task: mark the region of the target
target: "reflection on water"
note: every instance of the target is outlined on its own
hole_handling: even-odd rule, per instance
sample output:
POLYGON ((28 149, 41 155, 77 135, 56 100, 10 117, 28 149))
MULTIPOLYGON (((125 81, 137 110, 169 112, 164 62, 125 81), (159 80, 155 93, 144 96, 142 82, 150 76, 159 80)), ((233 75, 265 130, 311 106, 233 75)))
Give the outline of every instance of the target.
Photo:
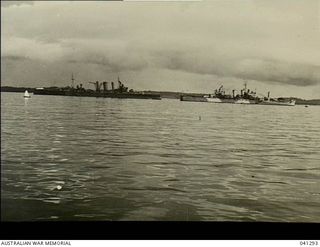
POLYGON ((228 221, 281 221, 320 222, 320 123, 320 106, 311 106, 307 108, 301 106, 287 107, 199 103, 174 100, 153 101, 149 100, 84 98, 35 95, 25 101, 20 93, 1 93, 1 110, 2 220, 193 220, 228 221))

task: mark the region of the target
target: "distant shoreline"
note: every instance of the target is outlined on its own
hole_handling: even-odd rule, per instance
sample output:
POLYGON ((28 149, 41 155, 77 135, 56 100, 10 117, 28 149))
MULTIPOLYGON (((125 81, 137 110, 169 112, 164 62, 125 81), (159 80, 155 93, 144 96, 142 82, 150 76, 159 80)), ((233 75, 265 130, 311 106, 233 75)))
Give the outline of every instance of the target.
MULTIPOLYGON (((198 93, 186 93, 180 92, 162 91, 145 90, 142 92, 160 94, 161 98, 180 99, 181 94, 182 95, 199 95, 197 96, 206 95, 203 93, 204 94, 198 93)), ((29 87, 21 87, 5 86, 1 86, 1 92, 25 92, 25 90, 29 90, 27 91, 31 93, 35 90, 35 88, 29 87)), ((295 99, 296 101, 296 105, 320 105, 320 99, 309 99, 311 100, 302 99, 294 97, 283 97, 286 98, 295 99)))
POLYGON ((1 92, 25 92, 25 90, 28 90, 28 92, 34 93, 33 92, 35 88, 27 87, 19 87, 5 86, 1 86, 1 92))

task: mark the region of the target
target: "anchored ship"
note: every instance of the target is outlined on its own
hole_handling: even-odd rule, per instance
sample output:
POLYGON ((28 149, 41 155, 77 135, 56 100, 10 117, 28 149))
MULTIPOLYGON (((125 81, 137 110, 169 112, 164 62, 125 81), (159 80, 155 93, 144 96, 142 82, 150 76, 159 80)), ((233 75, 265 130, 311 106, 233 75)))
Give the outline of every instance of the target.
POLYGON ((289 106, 294 106, 296 101, 293 99, 288 99, 280 98, 276 99, 270 98, 270 92, 268 92, 268 97, 263 99, 261 102, 258 103, 261 105, 272 105, 289 106))
POLYGON ((181 101, 196 101, 200 102, 219 103, 224 103, 245 104, 256 104, 261 100, 256 96, 256 92, 249 89, 247 89, 247 85, 246 82, 244 87, 241 91, 240 89, 240 94, 235 94, 236 90, 232 90, 232 95, 226 93, 224 88, 223 85, 216 89, 213 94, 204 95, 198 96, 182 95, 180 98, 181 101))
POLYGON ((190 95, 181 95, 180 98, 181 101, 194 101, 198 102, 219 103, 245 104, 275 105, 295 106, 295 100, 291 99, 285 99, 281 98, 275 99, 270 98, 270 92, 268 92, 268 97, 261 98, 257 96, 256 91, 251 90, 247 88, 247 83, 245 83, 244 88, 240 90, 239 94, 236 94, 236 90, 232 90, 232 95, 226 93, 224 89, 223 85, 216 89, 213 94, 201 95, 194 96, 190 95))
POLYGON ((69 86, 61 88, 57 87, 37 88, 32 92, 36 95, 54 95, 67 96, 90 97, 95 97, 118 98, 123 98, 146 99, 154 99, 161 100, 160 94, 155 94, 140 92, 136 92, 132 89, 128 90, 128 87, 125 87, 118 77, 118 88, 115 88, 114 82, 111 82, 111 89, 108 88, 109 82, 106 81, 102 82, 97 81, 95 82, 88 82, 89 84, 93 84, 96 90, 85 89, 82 84, 77 85, 74 88, 74 78, 72 73, 72 83, 71 87, 69 86))

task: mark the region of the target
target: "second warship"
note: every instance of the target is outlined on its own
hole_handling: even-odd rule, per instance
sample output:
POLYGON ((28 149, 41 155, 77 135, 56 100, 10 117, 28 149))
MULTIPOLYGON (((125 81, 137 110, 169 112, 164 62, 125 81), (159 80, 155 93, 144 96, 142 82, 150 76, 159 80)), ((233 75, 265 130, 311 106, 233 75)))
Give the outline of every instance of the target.
POLYGON ((223 87, 223 85, 216 89, 213 94, 197 95, 181 95, 180 98, 181 101, 193 101, 198 102, 219 103, 245 104, 273 105, 295 106, 295 99, 288 99, 280 98, 276 99, 274 98, 270 98, 270 92, 268 92, 268 97, 258 97, 256 91, 251 90, 247 88, 247 84, 245 82, 244 88, 240 90, 240 94, 235 94, 236 90, 232 90, 232 95, 226 93, 223 87))

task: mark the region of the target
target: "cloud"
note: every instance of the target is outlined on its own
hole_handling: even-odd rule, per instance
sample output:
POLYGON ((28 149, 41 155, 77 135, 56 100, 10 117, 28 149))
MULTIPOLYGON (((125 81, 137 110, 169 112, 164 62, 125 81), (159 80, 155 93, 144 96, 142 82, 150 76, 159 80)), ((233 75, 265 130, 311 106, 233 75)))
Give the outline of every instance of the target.
POLYGON ((188 50, 188 52, 177 51, 163 52, 156 52, 155 59, 159 62, 155 63, 161 67, 173 70, 178 70, 201 74, 209 74, 224 77, 232 77, 247 80, 251 80, 278 83, 283 83, 288 85, 305 86, 320 84, 320 66, 316 65, 299 63, 261 57, 259 58, 250 58, 250 56, 241 58, 237 57, 234 58, 224 57, 217 53, 212 52, 209 56, 196 51, 192 51, 188 50))
POLYGON ((283 83, 291 85, 302 86, 307 86, 316 85, 320 83, 320 66, 305 64, 296 63, 276 60, 272 59, 243 59, 237 64, 235 72, 235 76, 245 79, 261 81, 274 82, 283 83))
POLYGON ((34 1, 3 1, 1 0, 1 7, 5 7, 3 8, 11 6, 28 5, 33 5, 34 1))
MULTIPOLYGON (((69 80, 71 70, 83 79, 96 80, 95 77, 104 78, 115 74, 130 75, 130 79, 140 85, 147 85, 151 88, 158 87, 159 80, 155 79, 153 74, 164 80, 179 82, 183 80, 184 88, 194 88, 194 79, 228 81, 239 84, 246 80, 267 84, 293 86, 310 86, 319 85, 320 48, 319 21, 319 2, 311 0, 307 2, 282 0, 278 2, 252 1, 230 1, 175 2, 108 2, 104 1, 66 2, 47 2, 35 1, 31 6, 2 4, 2 31, 1 42, 3 67, 5 71, 1 81, 20 80, 28 83, 43 82, 46 78, 45 69, 57 70, 48 76, 48 80, 61 81, 69 80), (18 70, 25 67, 23 76, 18 70), (28 59, 28 63, 23 60, 28 59)), ((168 85, 161 82, 163 89, 168 85)))
POLYGON ((67 51, 67 49, 63 47, 61 43, 46 43, 36 40, 17 37, 9 37, 2 40, 1 44, 2 56, 6 56, 27 57, 32 59, 41 60, 46 60, 56 61, 63 57, 67 51))

